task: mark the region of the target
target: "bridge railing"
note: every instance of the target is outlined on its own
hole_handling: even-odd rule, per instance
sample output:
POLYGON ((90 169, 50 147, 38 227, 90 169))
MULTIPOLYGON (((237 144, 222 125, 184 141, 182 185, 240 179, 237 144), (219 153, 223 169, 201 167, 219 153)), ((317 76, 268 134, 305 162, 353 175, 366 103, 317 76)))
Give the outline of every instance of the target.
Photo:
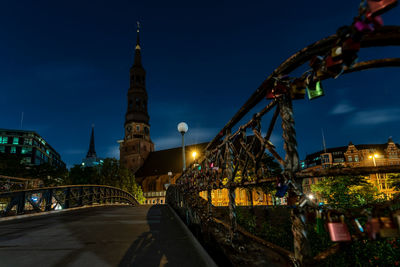
POLYGON ((70 186, 49 187, 15 191, 5 192, 0 193, 0 217, 22 214, 49 211, 102 204, 108 205, 106 204, 124 203, 132 205, 137 205, 139 204, 132 194, 118 188, 108 186, 90 185, 68 185, 70 186))
POLYGON ((304 215, 309 202, 303 193, 302 182, 304 178, 330 176, 355 175, 381 172, 400 173, 400 166, 385 166, 358 168, 328 169, 323 171, 309 172, 299 171, 299 160, 293 110, 293 100, 302 100, 307 90, 310 98, 323 95, 321 83, 324 79, 336 78, 343 74, 375 68, 400 66, 400 58, 388 58, 357 62, 359 49, 368 47, 400 45, 400 26, 380 26, 377 20, 372 22, 365 1, 362 1, 360 12, 351 25, 340 27, 335 34, 309 45, 290 57, 274 70, 209 144, 203 156, 198 160, 198 164, 187 169, 177 181, 177 189, 168 189, 167 200, 175 207, 189 211, 197 210, 192 218, 198 221, 200 214, 206 214, 213 222, 211 190, 223 188, 228 189, 229 205, 229 236, 232 246, 235 246, 235 236, 238 231, 235 196, 235 189, 239 187, 258 186, 264 183, 276 182, 287 187, 288 204, 293 207, 291 216, 292 230, 294 242, 294 257, 299 264, 304 264, 312 258, 307 231, 308 227, 304 215), (284 155, 280 154, 270 139, 276 126, 280 117, 284 155), (265 98, 269 101, 263 109, 255 113, 248 122, 241 122, 244 117, 265 98), (290 73, 309 62, 310 69, 298 77, 289 77, 290 73), (268 152, 283 169, 281 173, 270 168, 268 152), (208 200, 204 209, 197 209, 201 206, 198 194, 203 191, 207 191, 208 200), (359 24, 370 27, 369 31, 359 30, 359 24))

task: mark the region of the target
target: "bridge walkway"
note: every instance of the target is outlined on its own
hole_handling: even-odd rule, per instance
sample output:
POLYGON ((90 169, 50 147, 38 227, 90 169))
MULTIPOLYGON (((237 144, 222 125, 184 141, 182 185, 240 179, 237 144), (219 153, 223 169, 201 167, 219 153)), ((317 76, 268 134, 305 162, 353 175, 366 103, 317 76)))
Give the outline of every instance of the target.
POLYGON ((168 207, 164 205, 156 206, 112 206, 83 209, 54 214, 0 222, 0 267, 19 266, 158 266, 212 266, 213 263, 205 252, 194 241, 168 207))

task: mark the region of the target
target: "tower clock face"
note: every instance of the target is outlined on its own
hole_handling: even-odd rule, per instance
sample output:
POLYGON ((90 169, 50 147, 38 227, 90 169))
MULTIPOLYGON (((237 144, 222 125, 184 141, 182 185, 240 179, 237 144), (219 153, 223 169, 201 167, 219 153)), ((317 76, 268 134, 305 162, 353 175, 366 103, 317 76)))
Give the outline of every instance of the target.
POLYGON ((126 129, 129 134, 132 130, 132 126, 130 124, 129 127, 128 125, 126 129))

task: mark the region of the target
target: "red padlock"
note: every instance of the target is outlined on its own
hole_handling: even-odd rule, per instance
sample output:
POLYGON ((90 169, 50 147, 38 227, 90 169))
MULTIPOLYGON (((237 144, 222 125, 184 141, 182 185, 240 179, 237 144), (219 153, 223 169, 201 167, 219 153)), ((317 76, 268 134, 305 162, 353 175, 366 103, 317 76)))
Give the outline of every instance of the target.
POLYGON ((281 82, 277 81, 276 81, 273 89, 267 92, 267 94, 266 98, 269 99, 273 99, 287 93, 287 86, 281 82))
POLYGON ((329 74, 335 78, 336 78, 342 73, 343 69, 343 60, 341 59, 334 60, 331 55, 328 55, 326 59, 326 68, 329 74))
POLYGON ((384 13, 397 5, 397 0, 367 0, 368 5, 369 9, 372 14, 372 16, 376 16, 384 13))

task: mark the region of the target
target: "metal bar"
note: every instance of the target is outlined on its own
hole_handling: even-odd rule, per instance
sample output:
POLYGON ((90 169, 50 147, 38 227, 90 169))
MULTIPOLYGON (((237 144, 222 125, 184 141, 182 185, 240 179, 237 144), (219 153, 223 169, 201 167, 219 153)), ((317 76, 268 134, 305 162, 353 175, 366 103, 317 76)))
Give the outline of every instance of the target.
POLYGON ((65 189, 64 194, 65 198, 64 202, 63 209, 68 209, 70 206, 70 193, 71 187, 70 189, 69 187, 65 189))
POLYGON ((278 108, 276 108, 273 116, 270 123, 267 133, 265 137, 266 140, 270 140, 271 135, 272 133, 277 119, 280 111, 279 110, 279 106, 276 107, 278 108))
POLYGON ((376 173, 400 173, 400 165, 391 165, 387 166, 379 166, 373 167, 375 166, 367 167, 352 167, 332 168, 328 168, 320 170, 302 171, 295 173, 296 178, 301 179, 299 178, 322 177, 336 176, 347 175, 352 175, 356 176, 359 175, 366 175, 376 173))
POLYGON ((45 211, 49 211, 51 210, 53 194, 53 189, 50 189, 45 192, 43 197, 45 198, 45 211))
MULTIPOLYGON (((276 68, 272 73, 256 90, 226 125, 222 129, 219 133, 223 133, 227 130, 232 128, 236 124, 253 108, 265 97, 267 92, 272 89, 273 82, 273 78, 283 74, 288 74, 297 68, 310 60, 314 56, 326 54, 336 42, 337 38, 336 34, 335 34, 318 41, 302 49, 287 59, 276 68)), ((364 36, 361 41, 361 47, 363 48, 377 46, 385 46, 400 45, 400 26, 382 26, 372 33, 364 36)), ((215 144, 222 136, 219 134, 207 145, 206 150, 212 149, 215 144)))
POLYGON ((24 212, 25 206, 25 192, 20 192, 18 195, 17 213, 18 214, 22 214, 24 212))

